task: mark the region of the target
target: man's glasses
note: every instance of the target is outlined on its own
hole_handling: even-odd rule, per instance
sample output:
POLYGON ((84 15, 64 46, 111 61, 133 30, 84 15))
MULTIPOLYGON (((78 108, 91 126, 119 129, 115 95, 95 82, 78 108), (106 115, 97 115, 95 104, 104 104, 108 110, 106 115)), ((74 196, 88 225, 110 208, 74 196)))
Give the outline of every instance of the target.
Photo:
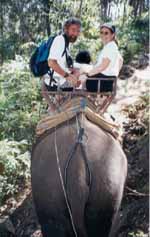
POLYGON ((108 35, 110 33, 107 31, 100 31, 100 34, 103 35, 108 35))

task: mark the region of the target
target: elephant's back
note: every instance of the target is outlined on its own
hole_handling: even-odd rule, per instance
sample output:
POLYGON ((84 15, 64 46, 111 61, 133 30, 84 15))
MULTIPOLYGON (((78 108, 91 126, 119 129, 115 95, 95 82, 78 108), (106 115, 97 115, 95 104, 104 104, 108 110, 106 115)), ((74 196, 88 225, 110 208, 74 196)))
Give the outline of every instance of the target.
MULTIPOLYGON (((67 173, 67 183, 65 188, 76 226, 80 229, 81 233, 88 231, 89 236, 99 236, 98 233, 105 233, 109 231, 110 226, 106 225, 106 229, 103 229, 108 219, 112 221, 113 213, 119 208, 122 196, 126 175, 126 159, 118 142, 110 135, 96 125, 87 120, 84 116, 80 116, 80 122, 84 129, 83 143, 79 144, 68 166, 67 173), (98 222, 98 219, 101 223, 102 228, 100 231, 98 222), (87 164, 91 175, 91 181, 90 179, 89 172, 87 168, 87 164), (84 150, 84 156, 81 150, 81 146, 84 150), (85 161, 85 157, 87 161, 86 165, 85 161)), ((51 223, 54 227, 53 221, 56 220, 56 224, 61 224, 60 229, 65 227, 66 235, 71 236, 72 228, 70 225, 70 219, 68 215, 68 211, 62 185, 60 177, 59 167, 64 181, 65 181, 65 170, 69 154, 76 142, 77 136, 77 123, 75 118, 68 123, 64 123, 55 130, 50 131, 39 139, 34 146, 32 154, 31 169, 32 187, 33 197, 37 213, 42 226, 43 220, 52 222, 51 223)))
MULTIPOLYGON (((60 169, 64 181, 65 179, 65 172, 67 164, 71 151, 75 144, 77 131, 76 128, 76 121, 72 120, 69 124, 64 124, 56 129, 57 130, 50 131, 45 135, 39 139, 33 148, 32 154, 31 165, 31 176, 33 197, 39 207, 40 208, 51 209, 51 204, 56 204, 62 208, 62 206, 66 208, 63 190, 61 181, 60 176, 60 169)), ((80 148, 79 146, 74 152, 74 156, 71 160, 67 170, 67 178, 68 182, 66 187, 69 196, 72 200, 75 194, 77 198, 78 194, 81 194, 82 189, 83 190, 88 193, 87 182, 87 172, 80 148)))

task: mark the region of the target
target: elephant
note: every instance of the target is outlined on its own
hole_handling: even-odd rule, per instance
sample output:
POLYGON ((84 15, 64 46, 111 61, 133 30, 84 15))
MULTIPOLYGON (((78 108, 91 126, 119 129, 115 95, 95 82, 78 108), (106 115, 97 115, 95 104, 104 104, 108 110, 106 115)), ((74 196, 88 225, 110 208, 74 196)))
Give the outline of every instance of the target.
POLYGON ((75 117, 68 121, 64 122, 56 127, 49 130, 38 138, 33 146, 31 160, 31 180, 33 199, 38 219, 41 226, 43 237, 105 237, 115 236, 115 231, 116 226, 115 222, 122 200, 127 174, 127 160, 119 142, 110 134, 87 119, 83 113, 79 112, 75 117))

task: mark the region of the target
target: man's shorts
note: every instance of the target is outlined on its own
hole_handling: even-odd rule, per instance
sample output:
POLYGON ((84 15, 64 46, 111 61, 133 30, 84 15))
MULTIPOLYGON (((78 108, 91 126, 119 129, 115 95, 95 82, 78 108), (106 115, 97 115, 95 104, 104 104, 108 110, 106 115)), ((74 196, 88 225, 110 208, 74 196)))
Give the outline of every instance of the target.
MULTIPOLYGON (((57 85, 49 86, 51 85, 48 86, 45 82, 45 85, 48 91, 57 91, 58 90, 58 86, 57 85)), ((73 91, 73 87, 59 87, 59 90, 64 91, 73 91)))

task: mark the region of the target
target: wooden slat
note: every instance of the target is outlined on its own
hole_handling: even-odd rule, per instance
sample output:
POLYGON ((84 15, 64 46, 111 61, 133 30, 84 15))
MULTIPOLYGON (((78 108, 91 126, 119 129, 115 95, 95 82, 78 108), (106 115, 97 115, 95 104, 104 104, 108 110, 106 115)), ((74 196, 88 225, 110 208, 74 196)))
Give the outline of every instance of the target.
MULTIPOLYGON (((119 125, 107 121, 101 116, 94 111, 93 110, 93 105, 90 104, 88 100, 86 104, 85 103, 85 107, 81 107, 82 99, 84 98, 77 97, 79 98, 74 98, 71 100, 66 102, 62 107, 63 111, 53 116, 47 116, 40 121, 37 126, 36 131, 37 136, 39 136, 45 132, 46 131, 66 121, 71 119, 75 116, 77 112, 83 111, 84 112, 86 117, 92 122, 110 133, 113 135, 114 135, 113 129, 114 130, 115 128, 115 130, 119 129, 119 125)), ((116 138, 116 134, 115 132, 115 136, 116 138)))

